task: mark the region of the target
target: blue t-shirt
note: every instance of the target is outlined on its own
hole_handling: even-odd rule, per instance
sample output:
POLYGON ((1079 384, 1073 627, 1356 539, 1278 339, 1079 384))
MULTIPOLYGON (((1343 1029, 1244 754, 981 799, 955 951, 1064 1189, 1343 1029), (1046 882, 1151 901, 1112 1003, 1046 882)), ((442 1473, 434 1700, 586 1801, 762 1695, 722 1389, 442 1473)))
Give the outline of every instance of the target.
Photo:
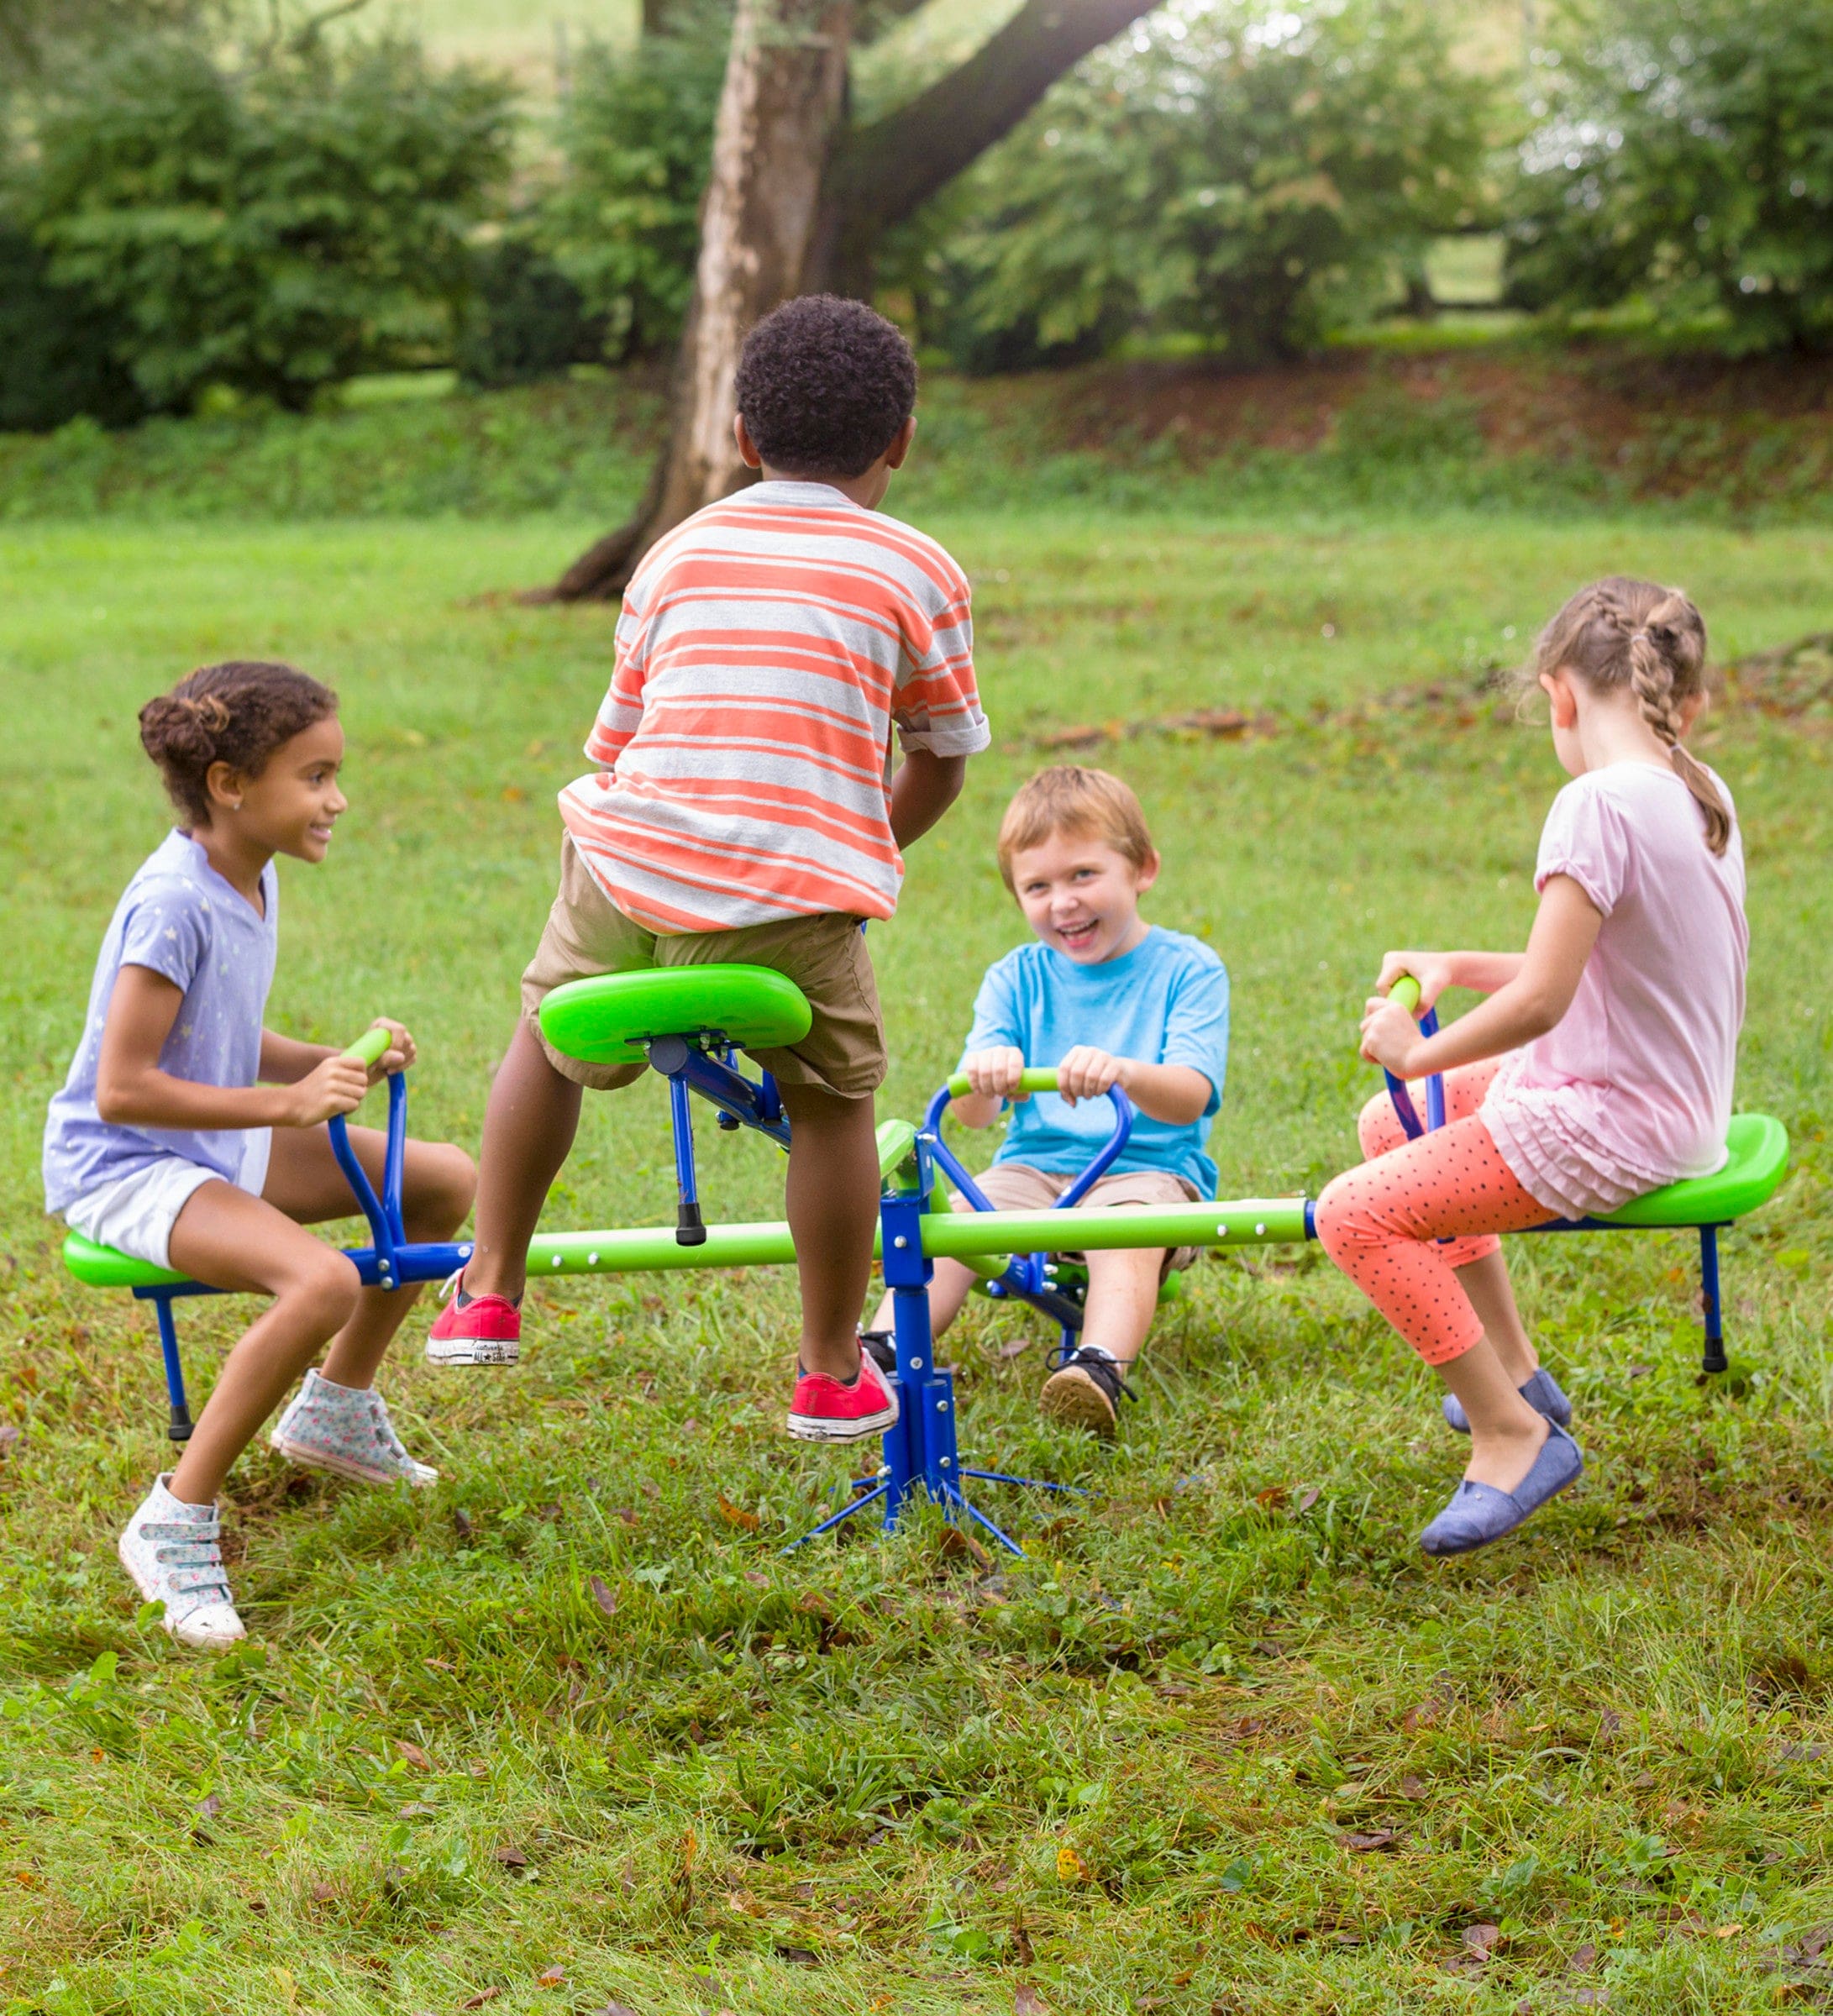
POLYGON ((166 1130, 107 1123, 97 1114, 95 1096, 102 1037, 117 978, 123 965, 149 967, 183 990, 184 998, 158 1061, 160 1070, 192 1082, 230 1088, 256 1083, 264 1018, 277 950, 278 880, 271 861, 262 871, 263 914, 213 869, 201 844, 176 829, 137 871, 116 906, 95 968, 85 1029, 65 1085, 50 1101, 42 1157, 47 1210, 60 1213, 77 1200, 161 1159, 177 1155, 235 1183, 265 1130, 166 1130))
MULTIPOLYGON (((1053 1065, 1079 1043, 1142 1062, 1189 1066, 1205 1075, 1213 1089, 1202 1118, 1187 1126, 1172 1125, 1136 1111, 1127 1145, 1114 1171, 1163 1170, 1190 1180, 1205 1199, 1214 1196, 1218 1170, 1204 1147, 1224 1089, 1228 1038, 1229 984, 1225 965, 1211 948, 1189 936, 1153 926, 1140 945, 1118 958, 1081 965, 1040 942, 1026 943, 990 968, 979 990, 967 1053, 1008 1045, 1021 1049, 1030 1065, 1053 1065)), ((1104 1097, 1069 1105, 1053 1092, 1013 1104, 1006 1137, 995 1158, 1053 1172, 1079 1172, 1112 1134, 1113 1105, 1104 1097)))

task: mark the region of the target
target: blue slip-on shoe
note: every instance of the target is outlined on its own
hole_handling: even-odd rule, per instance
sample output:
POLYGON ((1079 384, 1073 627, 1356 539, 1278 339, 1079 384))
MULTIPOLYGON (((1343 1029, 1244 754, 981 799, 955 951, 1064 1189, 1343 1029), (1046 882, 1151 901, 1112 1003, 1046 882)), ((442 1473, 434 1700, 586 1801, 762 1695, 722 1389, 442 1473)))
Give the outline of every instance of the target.
POLYGON ((1442 1557, 1473 1551, 1512 1532, 1553 1497, 1578 1479, 1585 1469, 1583 1452, 1570 1435, 1557 1423, 1549 1423, 1549 1433, 1527 1474, 1512 1493, 1467 1479, 1462 1482, 1445 1508, 1420 1536, 1421 1548, 1430 1556, 1442 1557))
MULTIPOLYGON (((1517 1389, 1522 1397, 1542 1415, 1562 1428, 1569 1426, 1573 1411, 1570 1401, 1543 1366, 1517 1389)), ((1470 1425, 1463 1407, 1454 1394, 1447 1393, 1442 1399, 1442 1411, 1447 1425, 1458 1434, 1470 1434, 1470 1425)))

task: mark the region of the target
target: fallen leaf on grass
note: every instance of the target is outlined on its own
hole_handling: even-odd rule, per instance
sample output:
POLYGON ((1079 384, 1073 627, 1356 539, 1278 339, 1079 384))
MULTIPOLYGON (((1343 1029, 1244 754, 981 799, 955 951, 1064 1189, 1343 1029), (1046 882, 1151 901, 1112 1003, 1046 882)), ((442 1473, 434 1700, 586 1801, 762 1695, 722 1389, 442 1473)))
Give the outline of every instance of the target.
POLYGON ((1021 1985, 1015 1993, 1014 2016, 1045 2016, 1046 2005, 1035 1990, 1027 1985, 1021 1985))
POLYGON ((1426 1797, 1426 1788, 1423 1781, 1415 1774, 1409 1773, 1402 1777, 1399 1788, 1400 1796, 1410 1801, 1416 1801, 1426 1797))
POLYGON ((494 1859, 505 1867, 521 1868, 528 1867, 529 1859, 524 1851, 513 1845, 499 1848, 494 1851, 494 1859))
POLYGON ((415 1769, 424 1771, 432 1769, 431 1761, 424 1750, 412 1742, 397 1739, 394 1746, 401 1758, 415 1769))
POLYGON ((745 1570, 743 1579, 751 1585, 758 1588, 767 1589, 772 1586, 769 1577, 757 1569, 745 1570))
POLYGON ((1788 1761, 1817 1761, 1826 1754, 1826 1745, 1798 1743, 1784 1745, 1778 1752, 1780 1759, 1788 1761))
POLYGON ((717 1497, 717 1505, 721 1516, 729 1524, 745 1531, 755 1531, 762 1525, 762 1520, 759 1514, 736 1504, 722 1492, 717 1497))
POLYGON ((536 1977, 536 1985, 538 1988, 545 1990, 558 1987, 565 1983, 566 1977, 564 1967, 555 1963, 544 1970, 536 1977))
POLYGON ((1275 1483, 1264 1488, 1255 1494, 1255 1502, 1264 1509, 1270 1510, 1283 1505, 1288 1499, 1289 1494, 1287 1486, 1275 1483))
POLYGON ((0 1423, 0 1459, 3 1459, 8 1452, 23 1442, 24 1439, 24 1431, 13 1423, 0 1423))
POLYGON ((1493 1924, 1483 1923, 1466 1927, 1461 1935, 1463 1946, 1479 1959, 1486 1961, 1501 1937, 1499 1927, 1493 1924))
POLYGON ((595 1604, 602 1614, 608 1619, 614 1616, 617 1607, 615 1595, 600 1576, 592 1573, 588 1578, 588 1587, 595 1604))
POLYGON ((969 1558, 982 1570, 990 1570, 992 1566, 991 1558, 986 1550, 973 1536, 959 1527, 950 1525, 943 1529, 939 1545, 939 1552, 944 1559, 969 1558))
POLYGON ((455 1535, 461 1544, 469 1545, 474 1537, 473 1524, 468 1514, 461 1505, 453 1508, 452 1519, 455 1535))
POLYGON ((219 1813, 222 1808, 221 1797, 212 1792, 197 1802, 193 1810, 202 1820, 208 1820, 219 1813))
POLYGON ((817 1966, 819 1962, 819 1956, 814 1950, 797 1945, 777 1945, 775 1950, 779 1957, 792 1964, 808 1966, 817 1966))
POLYGON ((318 1882, 310 1887, 309 1897, 313 1903, 322 1904, 332 1901, 337 1893, 333 1885, 324 1882, 318 1882))
POLYGON ((1055 1861, 1055 1870, 1058 1882, 1067 1885, 1075 1885, 1088 1882, 1091 1872, 1087 1864, 1074 1846, 1065 1844, 1058 1848, 1055 1861))
POLYGON ((999 1348, 997 1355, 1001 1360, 1009 1360, 1020 1355, 1027 1349, 1032 1340, 1028 1337, 1022 1336, 1001 1345, 999 1348))
POLYGON ((1295 1504, 1295 1510, 1302 1513, 1310 1509, 1320 1499, 1321 1493, 1317 1488, 1309 1488, 1300 1494, 1295 1504))
POLYGON ((504 1992, 501 1987, 486 1988, 458 2005, 463 2010, 474 2010, 483 2007, 501 1997, 504 1992))
POLYGON ((588 2013, 586 2016, 636 2016, 636 2013, 626 2005, 614 2002, 610 2002, 588 2013))
POLYGON ((1349 1834, 1342 1837, 1342 1845, 1350 1854, 1363 1854, 1392 1850, 1397 1845, 1398 1837, 1394 1830, 1383 1828, 1361 1834, 1349 1834))

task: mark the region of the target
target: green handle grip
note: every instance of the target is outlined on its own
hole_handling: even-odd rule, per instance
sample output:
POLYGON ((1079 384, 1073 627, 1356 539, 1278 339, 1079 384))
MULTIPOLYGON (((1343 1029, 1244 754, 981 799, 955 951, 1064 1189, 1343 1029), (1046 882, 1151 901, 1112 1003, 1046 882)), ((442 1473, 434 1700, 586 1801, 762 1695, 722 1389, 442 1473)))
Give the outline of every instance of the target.
MULTIPOLYGON (((1021 1074, 1020 1090, 1026 1094, 1056 1091, 1058 1084, 1057 1069, 1053 1067, 1027 1067, 1021 1074)), ((955 1098, 969 1095, 973 1089, 966 1074, 957 1074, 948 1081, 950 1095, 955 1098)))
POLYGON ((382 1027, 376 1027, 366 1031, 341 1053, 344 1057, 360 1062, 368 1068, 376 1063, 390 1047, 392 1038, 390 1031, 382 1027))
POLYGON ((1419 982, 1411 974, 1401 974, 1390 987, 1389 998, 1399 1003, 1411 1014, 1417 1014, 1421 992, 1419 982))

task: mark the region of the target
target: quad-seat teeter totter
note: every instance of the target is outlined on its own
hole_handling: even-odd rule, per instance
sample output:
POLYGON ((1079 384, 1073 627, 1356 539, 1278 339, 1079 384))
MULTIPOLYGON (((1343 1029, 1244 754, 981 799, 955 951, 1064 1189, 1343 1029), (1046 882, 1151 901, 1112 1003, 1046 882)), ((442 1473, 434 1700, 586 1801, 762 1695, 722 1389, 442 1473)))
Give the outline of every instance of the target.
MULTIPOLYGON (((1111 1137, 1054 1208, 1040 1211, 994 1210, 942 1137, 947 1105, 969 1088, 958 1077, 935 1095, 921 1127, 889 1120, 878 1127, 881 1189, 878 1251, 893 1298, 900 1419, 885 1435, 881 1465, 816 1535, 876 1503, 889 1529, 914 1494, 978 1523, 1014 1553, 1021 1550, 966 1494, 967 1481, 1065 1488, 964 1464, 958 1448, 952 1374, 935 1364, 927 1290, 936 1258, 960 1258, 980 1274, 987 1293, 1028 1303, 1059 1324, 1062 1350, 1071 1349, 1083 1318, 1080 1270, 1053 1256, 1142 1247, 1246 1247, 1299 1242, 1315 1236, 1310 1201, 1297 1196, 1121 1209, 1083 1208, 1080 1199, 1125 1149, 1132 1110, 1118 1088, 1108 1095, 1116 1118, 1111 1137), (937 1194, 939 1171, 974 1209, 955 1212, 937 1194)), ((542 1234, 530 1246, 529 1276, 790 1265, 796 1256, 786 1223, 706 1224, 700 1207, 691 1094, 713 1105, 721 1128, 753 1127, 787 1147, 790 1126, 771 1077, 748 1078, 736 1063, 737 1049, 789 1047, 807 1034, 811 1015, 802 993, 780 973, 749 965, 707 964, 640 971, 573 982, 550 993, 541 1009, 542 1030, 559 1050, 586 1062, 646 1062, 669 1082, 678 1188, 675 1226, 542 1234)), ((1726 1166, 1713 1176, 1666 1186, 1605 1217, 1541 1228, 1552 1231, 1691 1230, 1701 1242, 1706 1373, 1725 1370, 1718 1271, 1718 1233, 1770 1198, 1787 1170, 1788 1138, 1781 1123, 1761 1114, 1732 1118, 1726 1166)), ((449 1277, 470 1256, 467 1242, 408 1242, 400 1216, 407 1094, 404 1074, 391 1078, 384 1180, 379 1196, 352 1152, 343 1119, 329 1123, 334 1149, 368 1225, 370 1243, 346 1250, 365 1284, 386 1289, 449 1277)), ((155 1306, 170 1400, 170 1438, 182 1442, 192 1431, 172 1305, 180 1297, 218 1292, 71 1233, 62 1249, 70 1272, 92 1287, 129 1289, 155 1306)), ((371 1030, 346 1053, 372 1064, 386 1047, 386 1032, 371 1030)), ((1398 1115, 1410 1133, 1422 1126, 1405 1087, 1389 1082, 1398 1115)), ((1436 1077, 1426 1084, 1427 1127, 1444 1124, 1443 1087, 1436 1077)), ((1033 1067, 1023 1074, 1026 1092, 1053 1091, 1055 1069, 1033 1067)), ((1416 1009, 1418 989, 1403 979, 1394 992, 1416 1009)))

